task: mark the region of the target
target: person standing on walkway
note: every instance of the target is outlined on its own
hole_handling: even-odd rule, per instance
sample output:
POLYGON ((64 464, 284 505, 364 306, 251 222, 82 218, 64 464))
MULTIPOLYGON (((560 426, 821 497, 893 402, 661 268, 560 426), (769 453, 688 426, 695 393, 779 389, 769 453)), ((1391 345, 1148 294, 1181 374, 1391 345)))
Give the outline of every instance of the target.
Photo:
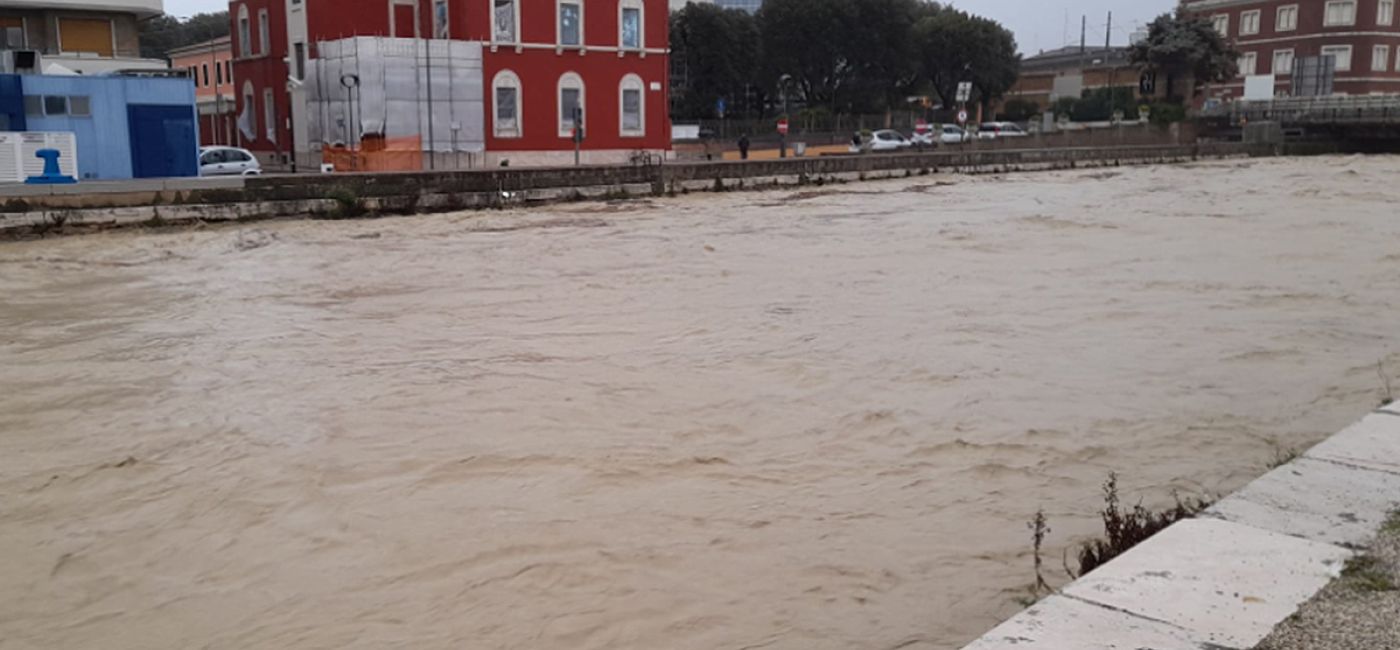
POLYGON ((746 133, 740 136, 737 144, 740 152, 741 160, 747 160, 750 146, 750 141, 746 133))

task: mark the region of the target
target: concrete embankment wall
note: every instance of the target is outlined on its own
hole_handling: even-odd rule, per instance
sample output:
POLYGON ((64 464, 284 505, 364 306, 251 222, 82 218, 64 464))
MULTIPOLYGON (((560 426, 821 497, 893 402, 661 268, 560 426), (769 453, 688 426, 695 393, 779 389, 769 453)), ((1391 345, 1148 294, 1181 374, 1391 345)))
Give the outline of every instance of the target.
POLYGON ((1340 574, 1346 561, 1372 541, 1392 511, 1400 507, 1400 403, 1393 403, 1319 444, 1299 458, 1276 469, 1210 508, 1200 518, 1179 522, 1000 625, 963 650, 1101 650, 1131 648, 1162 650, 1248 650, 1265 638, 1273 628, 1340 574))
POLYGON ((952 172, 1004 172, 1174 162, 1268 154, 1270 150, 1237 143, 994 150, 955 150, 756 161, 703 162, 646 166, 605 166, 541 168, 508 168, 454 172, 280 176, 37 187, 16 186, 0 189, 0 232, 20 233, 69 226, 105 226, 306 216, 353 216, 378 213, 401 214, 496 207, 567 200, 824 183, 952 172))

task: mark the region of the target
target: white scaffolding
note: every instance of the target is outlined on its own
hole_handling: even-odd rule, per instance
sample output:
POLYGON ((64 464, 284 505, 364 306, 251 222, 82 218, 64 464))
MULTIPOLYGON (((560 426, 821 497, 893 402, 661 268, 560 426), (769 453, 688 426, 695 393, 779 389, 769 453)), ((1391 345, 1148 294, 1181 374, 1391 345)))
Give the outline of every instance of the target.
POLYGON ((481 43, 475 42, 405 38, 356 37, 317 43, 318 56, 309 67, 303 86, 307 95, 308 137, 313 149, 335 147, 358 148, 366 136, 381 136, 388 141, 419 140, 422 150, 437 153, 476 153, 484 151, 484 88, 481 43))

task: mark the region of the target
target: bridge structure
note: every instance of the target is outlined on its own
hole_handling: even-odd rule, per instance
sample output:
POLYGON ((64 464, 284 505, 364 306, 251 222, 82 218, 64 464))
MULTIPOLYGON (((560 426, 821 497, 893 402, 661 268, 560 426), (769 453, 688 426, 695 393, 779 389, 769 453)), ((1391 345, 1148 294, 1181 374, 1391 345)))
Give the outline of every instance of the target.
POLYGON ((1339 96, 1282 98, 1258 101, 1236 101, 1204 111, 1201 116, 1204 121, 1218 129, 1241 129, 1248 141, 1252 133, 1275 131, 1283 139, 1330 139, 1363 145, 1400 146, 1400 95, 1380 96, 1339 96))

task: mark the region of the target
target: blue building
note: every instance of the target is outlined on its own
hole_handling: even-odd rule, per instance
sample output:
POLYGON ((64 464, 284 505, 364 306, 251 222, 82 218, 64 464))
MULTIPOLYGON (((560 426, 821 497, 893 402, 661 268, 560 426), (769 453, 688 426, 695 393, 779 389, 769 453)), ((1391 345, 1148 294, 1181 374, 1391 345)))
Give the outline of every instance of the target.
POLYGON ((0 75, 0 130, 73 132, 76 137, 80 180, 102 180, 186 176, 198 176, 198 138, 194 86, 189 78, 109 75, 102 76, 0 75))

